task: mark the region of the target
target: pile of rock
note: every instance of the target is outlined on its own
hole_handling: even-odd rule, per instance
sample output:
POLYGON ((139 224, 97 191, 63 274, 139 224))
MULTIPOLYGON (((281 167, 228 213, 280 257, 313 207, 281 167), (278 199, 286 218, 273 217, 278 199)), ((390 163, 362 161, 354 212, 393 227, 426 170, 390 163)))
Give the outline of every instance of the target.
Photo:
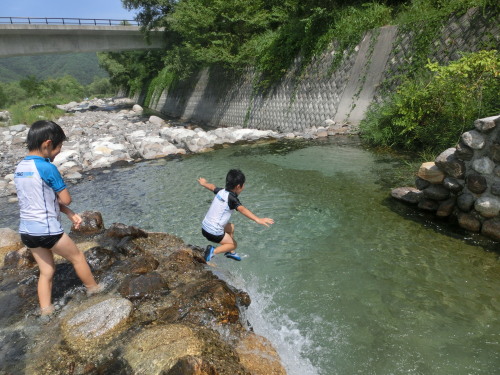
POLYGON ((285 375, 286 372, 276 351, 268 339, 253 333, 246 320, 244 312, 251 302, 247 293, 237 289, 215 276, 204 260, 202 249, 184 244, 179 238, 163 233, 148 233, 139 228, 116 223, 105 229, 99 212, 86 212, 81 214, 84 222, 77 232, 73 227, 71 235, 85 255, 94 275, 106 287, 102 293, 87 298, 71 264, 58 259, 54 283, 53 297, 56 310, 49 322, 40 321, 36 314, 38 304, 37 285, 38 268, 31 255, 22 245, 17 237, 10 233, 10 241, 0 242, 0 254, 7 252, 0 276, 0 296, 4 304, 0 312, 0 338, 10 346, 3 351, 1 372, 33 374, 167 374, 174 375, 197 374, 285 375))
POLYGON ((500 116, 486 118, 479 119, 474 122, 475 129, 463 133, 457 147, 448 149, 439 155, 434 162, 423 163, 418 172, 416 187, 407 187, 397 188, 392 191, 392 196, 407 203, 416 204, 421 209, 435 213, 438 217, 452 217, 456 219, 460 227, 473 232, 479 232, 500 242, 500 116))
MULTIPOLYGON (((55 120, 64 130, 69 140, 63 144, 62 152, 53 160, 65 179, 72 182, 78 182, 86 171, 97 168, 104 168, 147 159, 163 158, 169 155, 202 152, 210 150, 214 147, 227 143, 246 142, 266 138, 293 138, 297 137, 310 138, 325 137, 334 133, 333 126, 315 127, 301 133, 282 134, 269 130, 245 129, 240 127, 220 128, 207 131, 195 126, 164 120, 157 116, 144 116, 142 107, 125 98, 95 99, 79 103, 72 102, 58 107, 72 114, 55 120)), ((25 141, 29 128, 25 125, 14 125, 0 130, 0 146, 4 151, 0 158, 0 197, 14 195, 13 172, 16 165, 26 154, 25 141)))

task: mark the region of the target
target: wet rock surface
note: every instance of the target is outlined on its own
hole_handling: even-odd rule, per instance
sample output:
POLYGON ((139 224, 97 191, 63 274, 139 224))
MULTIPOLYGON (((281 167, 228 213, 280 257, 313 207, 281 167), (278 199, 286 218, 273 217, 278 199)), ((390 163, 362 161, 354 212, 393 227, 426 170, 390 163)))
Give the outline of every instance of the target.
MULTIPOLYGON (((57 311, 47 321, 38 316, 37 282, 38 268, 35 264, 20 266, 16 261, 2 268, 0 283, 0 333, 1 341, 9 340, 9 346, 0 345, 0 373, 51 374, 228 374, 286 374, 280 358, 268 340, 252 333, 243 313, 251 301, 247 293, 233 287, 217 277, 203 259, 201 248, 186 245, 180 238, 164 233, 148 233, 137 228, 118 223, 111 225, 118 228, 128 236, 109 236, 109 228, 91 236, 73 230, 71 235, 79 247, 83 248, 96 278, 104 287, 103 292, 88 297, 72 266, 64 260, 58 260, 53 290, 53 301, 57 311), (143 232, 148 236, 133 236, 143 232)), ((96 213, 86 212, 83 217, 95 217, 96 213)), ((21 249, 7 254, 29 251, 21 249)))

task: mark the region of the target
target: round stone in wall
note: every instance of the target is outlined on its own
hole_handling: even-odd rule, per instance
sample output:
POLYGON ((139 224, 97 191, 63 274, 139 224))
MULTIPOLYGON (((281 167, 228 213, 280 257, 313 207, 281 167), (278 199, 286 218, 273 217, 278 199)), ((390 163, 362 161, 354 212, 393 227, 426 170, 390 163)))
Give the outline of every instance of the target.
POLYGON ((500 145, 499 143, 495 143, 491 145, 489 153, 490 158, 495 162, 498 163, 500 162, 500 145))
POLYGON ((465 193, 458 196, 457 201, 457 205, 459 209, 465 212, 469 212, 472 208, 474 204, 475 200, 475 198, 472 194, 466 193, 465 193))
POLYGON ((456 148, 456 155, 459 159, 467 161, 472 159, 474 155, 474 150, 466 145, 463 141, 460 141, 456 148))
POLYGON ((417 177, 415 181, 415 185, 418 190, 422 190, 426 188, 430 185, 430 182, 427 181, 419 177, 417 177))
POLYGON ((436 158, 435 162, 438 167, 448 175, 452 177, 458 178, 462 178, 464 176, 466 169, 465 163, 461 160, 455 155, 456 151, 456 148, 449 148, 443 152, 436 158))
POLYGON ((457 217, 460 228, 461 227, 467 230, 474 232, 478 232, 481 228, 481 222, 473 215, 469 213, 459 213, 457 217))
POLYGON ((487 157, 482 157, 484 158, 480 158, 473 161, 472 164, 473 169, 479 173, 484 174, 491 174, 495 168, 495 164, 491 159, 487 157))
POLYGON ((440 201, 440 200, 444 200, 448 198, 450 194, 449 190, 445 187, 442 185, 432 184, 427 188, 423 190, 424 196, 427 198, 440 201))
POLYGON ((494 197, 486 197, 484 196, 479 198, 475 201, 474 206, 475 210, 479 212, 483 217, 491 218, 497 216, 500 211, 500 200, 494 197))
POLYGON ((490 190, 493 195, 500 196, 500 182, 495 182, 491 187, 491 189, 490 190))
POLYGON ((481 232, 484 235, 493 239, 497 241, 500 241, 500 219, 498 218, 494 218, 492 219, 486 220, 483 224, 481 232))
POLYGON ((480 194, 487 190, 487 182, 485 177, 477 174, 472 174, 467 177, 467 187, 472 193, 480 194))
POLYGON ((491 116, 493 117, 489 117, 475 120, 474 125, 476 129, 482 132, 488 132, 495 128, 499 123, 500 125, 500 116, 491 116))
POLYGON ((464 180, 460 180, 452 177, 447 177, 443 182, 443 186, 444 186, 449 190, 454 193, 458 193, 463 190, 465 184, 464 180))
POLYGON ((476 130, 472 130, 462 134, 462 139, 465 144, 469 147, 473 149, 478 150, 483 148, 485 144, 485 139, 483 135, 477 131, 476 130))

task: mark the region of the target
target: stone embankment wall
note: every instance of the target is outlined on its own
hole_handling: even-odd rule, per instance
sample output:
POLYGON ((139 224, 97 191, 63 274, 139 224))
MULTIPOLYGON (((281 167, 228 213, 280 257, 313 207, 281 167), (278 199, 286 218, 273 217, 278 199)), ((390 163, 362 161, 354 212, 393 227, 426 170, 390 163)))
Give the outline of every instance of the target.
POLYGON ((392 196, 408 203, 417 205, 421 209, 435 213, 439 217, 456 219, 460 227, 473 232, 478 232, 499 242, 500 240, 500 115, 476 120, 474 124, 475 129, 463 133, 457 147, 447 149, 438 156, 434 162, 423 163, 418 172, 418 176, 415 183, 416 187, 407 187, 397 188, 392 191, 392 196))
MULTIPOLYGON (((396 27, 388 26, 368 32, 353 52, 345 55, 339 66, 332 72, 334 47, 315 59, 302 74, 298 71, 299 59, 281 81, 267 92, 256 92, 253 84, 258 77, 252 69, 238 77, 222 71, 204 69, 195 77, 172 90, 162 92, 150 107, 169 116, 219 127, 229 127, 240 126, 259 129, 268 129, 286 133, 304 130, 316 126, 332 125, 335 121, 338 132, 354 132, 371 102, 382 100, 384 93, 382 87, 391 91, 397 84, 396 76, 403 74, 414 54, 414 35, 399 31, 396 27)), ((459 17, 452 17, 447 24, 436 37, 429 59, 443 63, 458 59, 460 52, 474 51, 500 44, 500 28, 494 12, 476 8, 459 17)), ((139 95, 135 99, 140 102, 143 96, 139 95)))

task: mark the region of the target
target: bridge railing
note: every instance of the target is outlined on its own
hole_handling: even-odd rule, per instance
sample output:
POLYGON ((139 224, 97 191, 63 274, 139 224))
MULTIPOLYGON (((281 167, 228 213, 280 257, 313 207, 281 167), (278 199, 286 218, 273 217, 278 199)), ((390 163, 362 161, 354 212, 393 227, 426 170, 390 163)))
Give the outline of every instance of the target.
POLYGON ((94 25, 121 26, 128 25, 137 26, 138 22, 134 20, 110 19, 96 19, 74 18, 58 18, 36 17, 0 17, 0 24, 36 24, 59 25, 94 25))

